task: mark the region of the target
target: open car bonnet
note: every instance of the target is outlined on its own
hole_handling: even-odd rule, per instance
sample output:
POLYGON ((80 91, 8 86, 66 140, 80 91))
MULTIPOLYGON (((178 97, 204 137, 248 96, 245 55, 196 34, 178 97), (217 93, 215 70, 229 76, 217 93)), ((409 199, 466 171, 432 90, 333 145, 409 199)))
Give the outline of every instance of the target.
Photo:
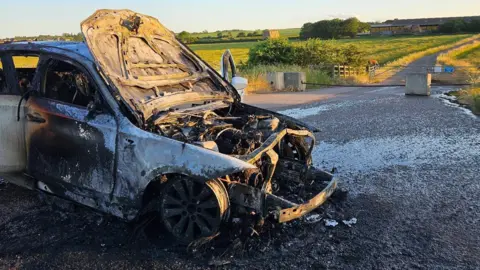
POLYGON ((143 120, 147 120, 157 112, 166 110, 182 105, 199 105, 214 101, 221 101, 232 102, 240 99, 237 92, 214 71, 186 47, 178 41, 173 33, 162 25, 157 19, 128 10, 99 10, 80 24, 89 48, 97 64, 107 78, 115 87, 122 99, 136 114, 140 114, 143 120))

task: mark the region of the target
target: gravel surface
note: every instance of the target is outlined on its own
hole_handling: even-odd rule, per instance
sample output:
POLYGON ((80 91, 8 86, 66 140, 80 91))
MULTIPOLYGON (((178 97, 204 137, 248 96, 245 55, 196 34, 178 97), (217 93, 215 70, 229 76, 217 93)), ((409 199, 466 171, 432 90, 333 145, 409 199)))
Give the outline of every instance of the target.
MULTIPOLYGON (((276 110, 318 126, 323 132, 318 135, 319 144, 314 152, 316 166, 329 169, 336 167, 350 196, 344 201, 331 201, 317 213, 306 221, 298 221, 267 230, 258 237, 250 239, 238 245, 233 244, 204 247, 191 252, 182 247, 157 246, 148 241, 142 233, 134 237, 131 226, 113 218, 103 216, 79 207, 58 209, 40 201, 37 194, 0 182, 0 269, 15 267, 22 269, 204 269, 213 268, 266 269, 480 269, 480 119, 453 105, 441 94, 454 89, 445 87, 434 88, 432 97, 405 97, 402 88, 382 87, 342 90, 328 89, 329 97, 307 105, 283 107, 282 95, 275 94, 276 110), (356 224, 345 225, 342 221, 350 221, 357 218, 356 224), (334 227, 327 227, 332 221, 339 223, 334 227)), ((272 103, 269 94, 253 97, 257 104, 272 103)), ((305 103, 313 100, 309 94, 305 103)))

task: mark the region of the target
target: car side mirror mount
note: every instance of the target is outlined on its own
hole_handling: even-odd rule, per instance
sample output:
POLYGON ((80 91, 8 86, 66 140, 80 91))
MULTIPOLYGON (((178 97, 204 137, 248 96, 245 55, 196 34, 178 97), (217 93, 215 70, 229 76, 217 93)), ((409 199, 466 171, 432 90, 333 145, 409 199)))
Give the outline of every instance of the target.
POLYGON ((98 109, 97 103, 94 101, 90 101, 87 106, 87 111, 88 109, 89 113, 96 113, 97 111, 97 107, 98 109))
POLYGON ((102 113, 102 110, 100 104, 101 104, 95 97, 95 100, 90 101, 87 106, 88 114, 87 113, 87 118, 92 119, 97 115, 102 113))
POLYGON ((231 83, 234 88, 235 88, 243 100, 243 97, 246 89, 248 85, 248 79, 241 77, 240 77, 237 76, 232 78, 232 82, 231 83))

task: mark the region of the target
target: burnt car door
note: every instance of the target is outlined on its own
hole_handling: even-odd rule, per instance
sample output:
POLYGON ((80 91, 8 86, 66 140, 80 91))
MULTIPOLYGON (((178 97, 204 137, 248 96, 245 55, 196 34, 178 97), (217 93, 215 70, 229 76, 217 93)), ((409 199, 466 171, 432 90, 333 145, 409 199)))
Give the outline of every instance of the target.
POLYGON ((25 130, 24 114, 22 105, 23 95, 30 90, 30 83, 34 76, 39 58, 38 54, 20 53, 16 51, 5 50, 0 53, 0 177, 11 183, 30 189, 35 189, 31 180, 24 174, 26 169, 25 130))
POLYGON ((51 189, 46 191, 61 195, 62 191, 69 191, 82 196, 91 197, 112 192, 114 183, 115 143, 116 143, 117 125, 115 119, 101 99, 98 88, 101 83, 94 81, 83 66, 65 59, 48 56, 42 56, 34 83, 39 89, 39 95, 31 95, 26 104, 26 129, 27 169, 30 175, 43 182, 49 184, 38 188, 51 189))

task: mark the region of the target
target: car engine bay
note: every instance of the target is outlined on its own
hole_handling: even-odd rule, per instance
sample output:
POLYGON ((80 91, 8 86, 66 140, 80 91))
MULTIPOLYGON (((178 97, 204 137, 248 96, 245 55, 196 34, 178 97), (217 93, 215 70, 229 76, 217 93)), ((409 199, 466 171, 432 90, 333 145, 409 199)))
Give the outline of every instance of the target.
POLYGON ((197 110, 193 107, 192 109, 174 111, 166 113, 156 119, 152 124, 150 131, 176 140, 192 144, 228 155, 237 156, 243 156, 248 155, 260 147, 273 134, 283 129, 287 128, 287 124, 283 122, 278 118, 272 115, 266 114, 257 115, 245 113, 240 111, 233 112, 230 107, 211 110, 197 110))

